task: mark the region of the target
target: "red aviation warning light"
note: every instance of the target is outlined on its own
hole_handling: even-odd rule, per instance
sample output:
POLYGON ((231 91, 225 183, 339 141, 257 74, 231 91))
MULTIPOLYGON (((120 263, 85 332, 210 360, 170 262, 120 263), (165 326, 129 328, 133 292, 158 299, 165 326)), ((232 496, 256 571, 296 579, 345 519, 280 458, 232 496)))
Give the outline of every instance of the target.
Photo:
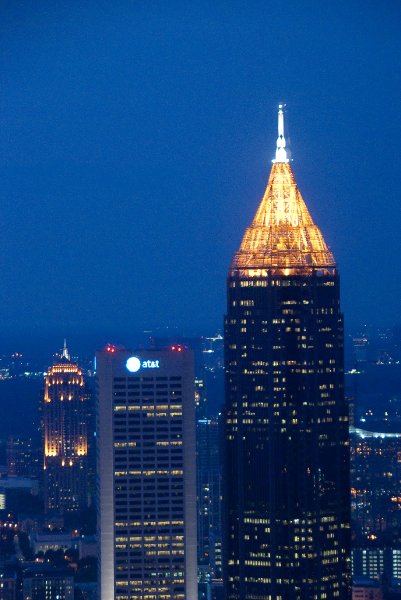
POLYGON ((181 346, 183 345, 177 344, 179 345, 172 345, 170 348, 171 351, 175 352, 179 352, 181 353, 184 349, 186 347, 181 346))

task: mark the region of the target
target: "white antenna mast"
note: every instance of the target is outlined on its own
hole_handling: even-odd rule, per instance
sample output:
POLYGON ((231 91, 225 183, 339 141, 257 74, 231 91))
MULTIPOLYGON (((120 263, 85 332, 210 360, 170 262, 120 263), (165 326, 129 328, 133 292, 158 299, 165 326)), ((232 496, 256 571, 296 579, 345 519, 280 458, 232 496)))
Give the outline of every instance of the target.
POLYGON ((70 355, 68 350, 67 345, 66 339, 64 339, 64 344, 62 353, 62 357, 68 360, 70 360, 70 355))
POLYGON ((284 105, 280 103, 278 113, 278 135, 276 149, 276 158, 271 162, 276 163, 287 163, 290 161, 287 157, 286 147, 286 143, 284 135, 284 116, 283 109, 284 105))

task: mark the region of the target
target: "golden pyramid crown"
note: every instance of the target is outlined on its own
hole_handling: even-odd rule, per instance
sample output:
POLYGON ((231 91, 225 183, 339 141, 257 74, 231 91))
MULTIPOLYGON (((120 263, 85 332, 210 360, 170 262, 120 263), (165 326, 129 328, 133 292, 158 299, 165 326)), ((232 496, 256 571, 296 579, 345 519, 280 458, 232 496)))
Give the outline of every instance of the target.
POLYGON ((247 276, 256 276, 265 275, 269 272, 287 275, 294 274, 310 274, 317 271, 332 271, 335 266, 335 261, 332 253, 327 246, 319 229, 314 223, 298 188, 285 149, 285 145, 282 107, 280 105, 279 116, 279 135, 277 143, 276 159, 273 163, 266 190, 252 223, 246 230, 239 248, 232 261, 231 270, 242 273, 247 276))

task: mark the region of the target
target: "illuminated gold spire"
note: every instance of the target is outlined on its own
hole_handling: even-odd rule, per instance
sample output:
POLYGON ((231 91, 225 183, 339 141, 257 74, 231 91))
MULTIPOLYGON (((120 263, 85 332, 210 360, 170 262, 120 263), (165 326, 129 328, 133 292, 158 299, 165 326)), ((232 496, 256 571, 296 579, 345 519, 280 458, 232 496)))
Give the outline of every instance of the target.
POLYGON ((279 105, 279 127, 276 153, 265 193, 251 225, 246 230, 239 249, 235 255, 231 266, 232 270, 241 272, 246 276, 264 276, 269 272, 287 275, 292 274, 309 274, 317 270, 332 270, 335 266, 334 257, 327 246, 319 229, 314 223, 295 181, 285 148, 283 109, 279 105))

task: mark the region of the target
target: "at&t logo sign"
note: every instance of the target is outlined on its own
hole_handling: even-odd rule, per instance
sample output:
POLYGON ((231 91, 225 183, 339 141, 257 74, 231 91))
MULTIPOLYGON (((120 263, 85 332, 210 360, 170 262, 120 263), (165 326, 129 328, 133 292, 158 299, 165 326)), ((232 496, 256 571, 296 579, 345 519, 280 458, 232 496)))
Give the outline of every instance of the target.
POLYGON ((156 369, 160 368, 160 360, 142 360, 135 356, 131 356, 133 357, 129 357, 126 363, 126 367, 128 371, 134 373, 138 371, 142 368, 143 369, 156 369))

